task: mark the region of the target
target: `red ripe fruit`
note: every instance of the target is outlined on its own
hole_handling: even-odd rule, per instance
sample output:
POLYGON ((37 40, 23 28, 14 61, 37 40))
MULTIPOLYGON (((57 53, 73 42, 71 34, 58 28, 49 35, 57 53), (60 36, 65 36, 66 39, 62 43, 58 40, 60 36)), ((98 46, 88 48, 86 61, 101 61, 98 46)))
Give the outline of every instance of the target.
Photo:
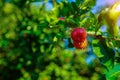
POLYGON ((82 42, 86 39, 87 33, 85 29, 83 28, 75 28, 71 33, 72 40, 76 42, 82 42))
POLYGON ((73 44, 76 49, 85 49, 87 47, 88 43, 87 39, 86 39, 82 42, 75 42, 74 40, 73 44))
POLYGON ((61 21, 66 19, 62 17, 59 17, 58 20, 62 20, 61 21))

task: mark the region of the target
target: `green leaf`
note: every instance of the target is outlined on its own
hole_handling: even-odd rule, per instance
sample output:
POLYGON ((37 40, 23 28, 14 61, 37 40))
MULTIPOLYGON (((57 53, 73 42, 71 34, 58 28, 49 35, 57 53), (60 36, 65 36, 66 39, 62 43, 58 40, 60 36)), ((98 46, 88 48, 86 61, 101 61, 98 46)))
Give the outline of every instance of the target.
POLYGON ((76 4, 82 4, 84 1, 85 0, 76 0, 76 4))
POLYGON ((92 41, 93 50, 94 52, 97 56, 102 64, 109 70, 113 68, 114 64, 114 55, 115 53, 113 49, 107 46, 106 41, 105 39, 96 40, 96 39, 92 41))
POLYGON ((107 72, 106 76, 107 80, 120 80, 118 79, 120 75, 120 64, 116 64, 118 65, 115 65, 113 69, 108 72, 107 72))
POLYGON ((72 2, 71 5, 73 6, 74 10, 78 12, 79 10, 79 9, 76 3, 74 2, 72 2))
POLYGON ((101 53, 99 45, 98 46, 99 41, 97 40, 93 40, 92 42, 93 46, 93 50, 94 52, 97 56, 97 57, 101 58, 99 57, 103 57, 105 56, 101 53))

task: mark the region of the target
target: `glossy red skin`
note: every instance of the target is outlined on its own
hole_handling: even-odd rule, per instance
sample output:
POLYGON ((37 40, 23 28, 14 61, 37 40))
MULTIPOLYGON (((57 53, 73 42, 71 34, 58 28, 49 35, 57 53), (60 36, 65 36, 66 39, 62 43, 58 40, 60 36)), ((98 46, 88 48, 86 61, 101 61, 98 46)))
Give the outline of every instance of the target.
POLYGON ((85 49, 87 47, 88 43, 87 39, 86 39, 82 42, 75 42, 74 40, 73 44, 76 49, 85 49))
POLYGON ((65 20, 65 18, 61 17, 59 18, 57 19, 62 21, 63 20, 65 20))
POLYGON ((87 33, 85 29, 83 28, 75 28, 71 33, 72 40, 76 42, 82 42, 86 39, 87 33))

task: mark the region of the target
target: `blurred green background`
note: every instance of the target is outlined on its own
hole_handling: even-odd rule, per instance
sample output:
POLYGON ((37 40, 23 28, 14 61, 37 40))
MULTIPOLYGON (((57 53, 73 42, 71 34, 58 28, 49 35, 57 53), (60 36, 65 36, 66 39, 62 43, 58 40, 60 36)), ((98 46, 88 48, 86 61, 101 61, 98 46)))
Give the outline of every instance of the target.
POLYGON ((62 0, 61 2, 57 2, 56 0, 47 1, 49 0, 40 0, 41 2, 40 4, 38 0, 0 0, 0 80, 105 80, 105 77, 103 73, 103 67, 100 63, 100 62, 93 54, 91 47, 91 39, 92 38, 88 37, 89 44, 86 50, 77 50, 73 47, 72 42, 70 38, 71 29, 82 26, 83 27, 87 30, 91 32, 95 30, 96 21, 96 17, 94 15, 91 11, 91 10, 96 3, 96 0, 76 0, 76 2, 70 2, 62 0), (48 3, 52 4, 50 5, 52 6, 48 6, 48 3), (91 55, 93 55, 93 58, 90 58, 91 55))

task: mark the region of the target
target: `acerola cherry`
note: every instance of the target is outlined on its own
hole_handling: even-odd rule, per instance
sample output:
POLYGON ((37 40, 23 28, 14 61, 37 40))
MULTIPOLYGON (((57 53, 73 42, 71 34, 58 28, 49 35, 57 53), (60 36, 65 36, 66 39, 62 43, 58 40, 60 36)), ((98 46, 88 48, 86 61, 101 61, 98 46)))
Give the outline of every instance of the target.
POLYGON ((63 17, 59 17, 58 20, 62 20, 61 21, 66 19, 63 17))
POLYGON ((83 42, 86 38, 87 34, 85 29, 83 28, 75 28, 71 33, 72 40, 76 42, 83 42))
POLYGON ((76 49, 85 49, 87 47, 88 43, 87 39, 86 39, 82 42, 75 42, 74 40, 73 44, 76 49))

